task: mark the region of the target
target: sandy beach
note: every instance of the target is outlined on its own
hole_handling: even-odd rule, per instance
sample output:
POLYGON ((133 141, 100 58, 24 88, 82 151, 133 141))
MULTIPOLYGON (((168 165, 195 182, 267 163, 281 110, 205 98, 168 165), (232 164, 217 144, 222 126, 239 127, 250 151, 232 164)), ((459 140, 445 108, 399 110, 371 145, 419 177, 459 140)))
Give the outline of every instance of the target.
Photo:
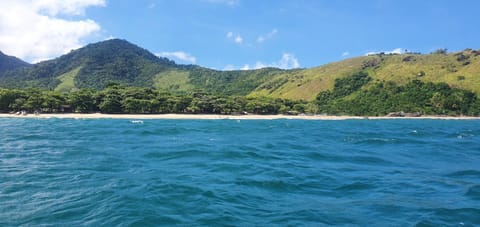
POLYGON ((55 114, 37 114, 39 115, 31 114, 24 115, 8 114, 0 114, 0 118, 57 118, 80 119, 188 119, 199 120, 203 119, 208 120, 218 119, 251 120, 264 120, 287 119, 316 120, 338 120, 361 119, 368 119, 372 120, 379 119, 434 119, 457 120, 480 120, 480 117, 458 116, 459 117, 443 116, 432 116, 410 117, 390 117, 382 116, 378 117, 364 116, 339 116, 317 115, 225 115, 203 114, 108 114, 94 113, 90 114, 72 113, 57 113, 55 114))

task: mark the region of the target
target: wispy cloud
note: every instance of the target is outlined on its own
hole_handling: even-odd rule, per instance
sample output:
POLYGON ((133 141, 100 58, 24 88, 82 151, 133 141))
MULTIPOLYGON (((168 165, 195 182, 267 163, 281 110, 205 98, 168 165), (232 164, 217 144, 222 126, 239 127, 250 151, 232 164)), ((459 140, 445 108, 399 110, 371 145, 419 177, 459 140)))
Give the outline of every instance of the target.
POLYGON ((243 43, 243 38, 239 35, 237 35, 234 40, 236 42, 234 43, 241 44, 243 43))
POLYGON ((109 40, 116 39, 116 37, 111 35, 103 39, 105 41, 109 40))
POLYGON ((388 51, 370 51, 366 53, 365 52, 365 56, 378 54, 382 53, 387 54, 401 54, 405 52, 403 48, 395 48, 395 49, 388 51))
POLYGON ((177 60, 179 60, 186 63, 195 64, 196 62, 196 58, 190 54, 182 51, 177 51, 173 52, 162 52, 155 54, 160 57, 173 58, 177 60))
MULTIPOLYGON (((32 1, 21 1, 15 0, 16 3, 21 4, 29 4, 29 6, 38 12, 52 16, 63 15, 85 15, 85 9, 92 6, 106 6, 106 0, 72 0, 68 1, 60 0, 54 0, 32 1)), ((2 0, 2 3, 6 1, 6 5, 10 5, 11 0, 2 0)))
POLYGON ((224 69, 224 70, 228 71, 235 70, 235 66, 231 64, 229 64, 225 66, 224 69))
POLYGON ((247 64, 246 64, 240 69, 243 70, 249 70, 252 68, 247 64))
POLYGON ((276 29, 272 29, 272 31, 266 34, 262 35, 261 35, 257 38, 257 42, 259 43, 263 43, 265 41, 269 39, 272 39, 278 32, 278 30, 276 29))
POLYGON ((224 70, 244 70, 257 69, 269 67, 279 68, 284 69, 288 69, 299 68, 300 66, 299 60, 296 58, 294 54, 288 53, 283 53, 281 59, 276 62, 269 63, 266 63, 259 61, 252 65, 246 64, 240 67, 234 67, 236 66, 230 64, 225 67, 224 70))
POLYGON ((350 55, 351 54, 347 51, 343 52, 341 55, 342 57, 346 57, 350 55))
POLYGON ((298 59, 292 54, 288 53, 284 53, 281 58, 277 65, 277 67, 284 69, 299 68, 300 66, 298 59))
POLYGON ((243 38, 240 34, 236 34, 232 32, 228 32, 226 35, 227 39, 231 40, 237 44, 242 44, 243 42, 243 38))
POLYGON ((100 36, 101 26, 93 20, 85 17, 85 9, 92 7, 102 7, 106 5, 106 0, 72 0, 68 1, 58 0, 29 1, 21 0, 0 0, 0 49, 6 53, 19 57, 27 61, 36 62, 58 56, 69 52, 70 50, 78 48, 84 45, 84 41, 96 36, 100 36))

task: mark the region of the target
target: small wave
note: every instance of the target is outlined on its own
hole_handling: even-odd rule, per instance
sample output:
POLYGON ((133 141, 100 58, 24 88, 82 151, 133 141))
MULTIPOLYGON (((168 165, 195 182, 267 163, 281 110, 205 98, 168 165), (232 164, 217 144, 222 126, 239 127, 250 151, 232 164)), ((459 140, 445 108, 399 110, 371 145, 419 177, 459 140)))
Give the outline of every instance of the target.
POLYGON ((474 135, 469 133, 461 133, 457 135, 456 138, 459 139, 469 138, 470 137, 474 137, 474 135))
POLYGON ((381 158, 370 156, 355 156, 351 159, 355 162, 357 162, 363 164, 367 163, 368 164, 390 164, 392 163, 388 161, 381 158))
POLYGON ((144 124, 144 121, 140 120, 130 120, 130 123, 135 124, 144 124))
POLYGON ((356 138, 348 137, 343 140, 346 142, 348 142, 356 144, 379 145, 377 144, 389 144, 398 142, 398 140, 393 138, 380 138, 376 137, 372 138, 356 138))
MULTIPOLYGON (((321 212, 315 209, 296 209, 292 208, 292 211, 286 212, 281 213, 281 215, 276 215, 280 217, 280 218, 273 219, 272 222, 274 225, 285 226, 350 226, 355 223, 355 220, 350 217, 342 216, 341 212, 337 213, 329 213, 321 212)), ((272 223, 266 224, 268 227, 272 223)))
POLYGON ((426 220, 422 220, 415 225, 417 226, 475 226, 480 225, 480 209, 472 208, 458 208, 456 209, 440 208, 430 210, 431 214, 432 213, 430 218, 426 220))
POLYGON ((480 185, 475 185, 471 187, 470 187, 466 193, 464 194, 468 197, 472 198, 476 200, 480 200, 480 185))
POLYGON ((473 177, 480 178, 480 171, 474 170, 462 170, 460 171, 456 171, 452 173, 448 174, 447 175, 447 176, 452 177, 473 177))
POLYGON ((281 180, 259 180, 245 179, 241 179, 236 181, 236 184, 246 186, 260 188, 268 190, 281 192, 292 191, 299 189, 297 185, 289 183, 285 181, 281 180))
POLYGON ((335 189, 336 191, 341 192, 353 192, 358 191, 369 190, 375 188, 375 186, 371 184, 359 182, 353 182, 355 183, 347 184, 343 185, 335 189))
POLYGON ((163 152, 155 151, 149 152, 143 155, 144 158, 149 159, 160 159, 165 161, 169 160, 184 159, 205 158, 207 156, 206 155, 205 151, 197 149, 182 149, 184 150, 174 151, 176 152, 171 151, 167 151, 163 152))

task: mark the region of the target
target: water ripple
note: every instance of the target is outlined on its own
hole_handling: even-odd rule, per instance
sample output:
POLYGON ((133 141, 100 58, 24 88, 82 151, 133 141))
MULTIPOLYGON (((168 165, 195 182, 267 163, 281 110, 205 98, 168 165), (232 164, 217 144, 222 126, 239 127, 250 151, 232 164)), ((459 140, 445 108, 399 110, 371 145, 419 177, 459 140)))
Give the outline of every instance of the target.
POLYGON ((313 121, 291 120, 255 120, 238 122, 234 120, 144 120, 140 122, 127 120, 55 119, 0 119, 0 226, 131 226, 179 225, 184 226, 230 226, 309 226, 330 225, 363 226, 480 226, 480 121, 380 120, 313 121))

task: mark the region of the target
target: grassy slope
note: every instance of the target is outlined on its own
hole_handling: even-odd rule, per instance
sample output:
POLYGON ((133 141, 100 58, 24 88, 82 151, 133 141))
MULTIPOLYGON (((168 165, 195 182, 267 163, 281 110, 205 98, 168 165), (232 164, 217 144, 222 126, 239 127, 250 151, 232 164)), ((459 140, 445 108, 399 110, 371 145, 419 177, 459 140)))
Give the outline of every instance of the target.
POLYGON ((332 89, 336 78, 347 76, 356 71, 361 70, 364 63, 375 59, 380 64, 375 67, 366 68, 373 80, 394 81, 400 84, 404 84, 413 79, 418 79, 427 82, 446 82, 452 86, 471 90, 480 95, 480 56, 476 56, 470 50, 447 55, 441 54, 417 55, 406 54, 398 55, 381 55, 357 57, 337 62, 314 68, 288 72, 276 75, 248 95, 253 96, 264 96, 294 99, 313 100, 320 91, 328 90, 332 89), (461 53, 469 58, 460 62, 457 58, 459 53, 461 53), (404 60, 407 56, 411 56, 409 61, 404 60), (464 65, 467 60, 470 64, 464 65), (459 79, 459 77, 464 77, 464 79, 459 79))
POLYGON ((179 91, 181 92, 186 91, 193 90, 194 86, 188 83, 189 79, 189 72, 184 70, 167 70, 169 71, 164 71, 155 75, 154 78, 154 87, 158 88, 159 89, 179 91))
POLYGON ((76 88, 74 83, 74 79, 81 69, 81 67, 77 67, 77 68, 72 70, 57 77, 61 82, 55 89, 55 91, 64 92, 68 92, 72 91, 76 88))
POLYGON ((469 57, 470 64, 464 65, 464 61, 458 61, 455 53, 447 55, 438 54, 426 55, 413 55, 415 61, 405 62, 403 60, 407 55, 395 55, 387 57, 380 68, 374 71, 373 77, 377 79, 388 81, 392 80, 401 83, 405 83, 412 79, 419 79, 426 82, 443 82, 447 83, 453 87, 468 89, 480 94, 480 56, 475 56, 464 50, 463 54, 469 57), (426 74, 423 76, 418 76, 422 70, 426 74), (465 77, 465 80, 459 80, 459 76, 465 77))
POLYGON ((280 74, 263 84, 255 91, 250 94, 250 96, 264 96, 285 98, 294 99, 299 99, 312 100, 321 91, 333 88, 335 78, 343 77, 348 75, 361 68, 363 61, 366 57, 359 57, 337 62, 314 68, 295 71, 288 73, 280 74), (288 80, 279 87, 273 86, 269 85, 278 81, 285 81, 284 78, 288 80))

